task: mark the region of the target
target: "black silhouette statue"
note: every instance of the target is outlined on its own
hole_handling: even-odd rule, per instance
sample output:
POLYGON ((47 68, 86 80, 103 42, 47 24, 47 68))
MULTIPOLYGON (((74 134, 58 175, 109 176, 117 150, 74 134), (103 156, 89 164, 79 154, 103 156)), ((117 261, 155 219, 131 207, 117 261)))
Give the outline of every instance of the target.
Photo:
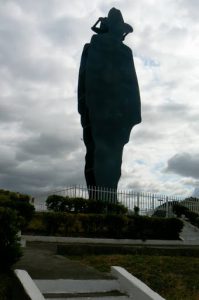
POLYGON ((83 129, 83 138, 87 151, 85 159, 85 178, 88 187, 99 187, 110 188, 116 191, 121 174, 122 155, 124 145, 128 143, 131 130, 135 125, 141 122, 141 109, 139 89, 133 59, 132 50, 122 43, 127 34, 133 31, 132 27, 124 22, 121 12, 113 7, 109 12, 107 18, 99 18, 92 28, 95 33, 91 38, 91 42, 85 45, 83 50, 79 72, 78 93, 78 110, 81 116, 81 122, 83 129))

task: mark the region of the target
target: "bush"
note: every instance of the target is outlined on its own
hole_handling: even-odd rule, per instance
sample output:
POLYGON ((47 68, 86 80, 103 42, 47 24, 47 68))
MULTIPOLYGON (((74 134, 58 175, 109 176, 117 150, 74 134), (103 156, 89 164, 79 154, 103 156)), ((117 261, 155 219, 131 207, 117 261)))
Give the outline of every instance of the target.
POLYGON ((157 239, 170 240, 179 239, 179 235, 183 227, 183 223, 182 221, 175 218, 169 218, 165 219, 156 217, 136 216, 130 216, 129 219, 128 232, 128 236, 129 238, 146 240, 147 239, 157 239))
POLYGON ((108 203, 107 206, 107 213, 114 214, 127 214, 128 210, 125 206, 120 203, 108 203))
POLYGON ((107 212, 107 204, 105 202, 93 200, 85 200, 87 204, 86 210, 81 212, 83 213, 98 214, 102 214, 107 212))
POLYGON ((44 214, 44 223, 46 226, 47 233, 50 235, 54 235, 58 233, 59 233, 59 229, 61 225, 63 222, 64 214, 60 212, 52 213, 54 212, 51 212, 44 214))
POLYGON ((140 208, 138 206, 134 206, 134 215, 138 216, 140 211, 140 208))
POLYGON ((96 237, 105 237, 106 229, 105 215, 103 214, 81 214, 77 215, 81 228, 81 233, 83 236, 96 237))
POLYGON ((106 221, 107 231, 107 236, 110 238, 124 238, 125 236, 128 238, 127 232, 128 226, 128 217, 120 215, 113 215, 109 214, 111 215, 107 215, 105 221, 106 221))
POLYGON ((156 210, 155 211, 152 216, 154 217, 158 217, 165 218, 166 216, 166 212, 167 211, 158 209, 156 210))
POLYGON ((46 233, 46 224, 44 223, 44 219, 45 213, 41 212, 35 212, 35 213, 32 219, 28 225, 23 231, 23 233, 32 234, 36 233, 37 234, 45 235, 46 233))
POLYGON ((180 218, 182 215, 186 215, 186 214, 188 210, 188 208, 180 204, 174 204, 173 207, 173 211, 177 216, 178 217, 180 218))
POLYGON ((165 239, 178 239, 179 237, 179 233, 182 231, 183 227, 183 222, 180 220, 176 218, 169 218, 171 219, 166 219, 165 226, 165 239))
POLYGON ((123 205, 119 203, 110 203, 101 201, 93 200, 89 200, 82 198, 73 198, 65 197, 58 195, 52 195, 47 198, 46 202, 48 210, 51 210, 55 212, 60 212, 81 213, 97 213, 101 214, 103 213, 120 214, 124 214, 128 212, 127 208, 123 205))
POLYGON ((199 216, 197 213, 191 211, 187 211, 185 216, 187 217, 185 218, 188 218, 191 224, 192 223, 194 226, 196 224, 197 226, 197 221, 196 221, 199 216))
POLYGON ((0 207, 0 269, 3 270, 9 269, 21 256, 22 254, 19 241, 20 240, 18 236, 17 235, 19 231, 19 219, 16 212, 9 208, 0 207))
MULTIPOLYGON (((178 239, 184 223, 181 220, 174 218, 165 219, 156 217, 155 218, 131 215, 133 216, 110 214, 90 214, 81 213, 76 214, 56 212, 49 212, 45 213, 36 214, 36 220, 40 219, 41 228, 36 228, 36 233, 46 233, 47 235, 70 236, 97 237, 106 238, 104 237, 114 238, 147 239, 178 239)), ((34 217, 28 228, 33 234, 34 226, 31 225, 35 223, 34 217)))
MULTIPOLYGON (((62 211, 61 210, 61 206, 64 201, 65 198, 63 196, 57 195, 52 195, 48 197, 46 201, 46 203, 48 210, 52 210, 56 212, 62 211)), ((62 210, 63 212, 63 207, 62 210)))
POLYGON ((17 213, 20 218, 20 229, 22 229, 27 226, 27 225, 30 221, 34 213, 35 209, 33 205, 29 203, 29 199, 30 200, 29 196, 17 193, 1 190, 0 191, 0 207, 10 208, 14 210, 16 210, 17 213))

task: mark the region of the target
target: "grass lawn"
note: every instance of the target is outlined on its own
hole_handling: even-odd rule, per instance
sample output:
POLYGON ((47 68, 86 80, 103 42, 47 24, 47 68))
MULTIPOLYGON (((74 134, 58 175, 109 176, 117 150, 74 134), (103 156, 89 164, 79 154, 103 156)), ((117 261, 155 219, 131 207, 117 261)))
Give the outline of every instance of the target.
POLYGON ((103 272, 110 272, 110 266, 119 266, 123 267, 132 274, 141 280, 167 300, 199 300, 199 257, 170 256, 159 256, 137 255, 86 255, 84 256, 73 256, 73 259, 78 260, 87 265, 90 265, 103 272))

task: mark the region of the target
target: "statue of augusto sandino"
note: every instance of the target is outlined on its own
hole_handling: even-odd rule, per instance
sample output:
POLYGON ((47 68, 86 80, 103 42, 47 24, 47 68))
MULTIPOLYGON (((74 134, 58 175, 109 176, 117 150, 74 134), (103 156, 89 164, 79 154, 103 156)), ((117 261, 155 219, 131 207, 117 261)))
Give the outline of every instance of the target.
POLYGON ((141 108, 139 88, 131 49, 122 42, 127 34, 133 31, 132 27, 124 22, 121 12, 113 7, 109 12, 107 17, 101 18, 93 25, 92 30, 96 33, 91 37, 91 42, 85 45, 82 54, 79 73, 78 90, 78 110, 81 116, 81 122, 83 129, 83 138, 86 148, 85 178, 88 187, 104 187, 116 190, 121 174, 122 155, 124 145, 128 143, 131 130, 137 124, 141 122, 141 108))

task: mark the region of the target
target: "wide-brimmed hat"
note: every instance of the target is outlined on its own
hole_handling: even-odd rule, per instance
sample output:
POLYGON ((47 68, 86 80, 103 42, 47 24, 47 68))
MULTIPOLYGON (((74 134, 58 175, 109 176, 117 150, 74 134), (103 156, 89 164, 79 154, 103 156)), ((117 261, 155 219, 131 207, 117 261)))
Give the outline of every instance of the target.
POLYGON ((128 24, 124 22, 123 17, 121 11, 113 7, 110 11, 109 11, 107 20, 108 26, 111 30, 112 29, 116 28, 121 30, 124 34, 129 34, 127 33, 133 32, 133 27, 128 24))
POLYGON ((133 27, 128 24, 124 22, 121 12, 117 9, 113 7, 113 8, 109 10, 108 17, 103 17, 105 18, 100 17, 97 21, 91 28, 94 32, 99 33, 106 33, 110 30, 109 29, 113 31, 116 29, 118 31, 122 32, 124 38, 128 33, 133 32, 133 27), (98 28, 97 25, 100 21, 100 25, 98 28))

